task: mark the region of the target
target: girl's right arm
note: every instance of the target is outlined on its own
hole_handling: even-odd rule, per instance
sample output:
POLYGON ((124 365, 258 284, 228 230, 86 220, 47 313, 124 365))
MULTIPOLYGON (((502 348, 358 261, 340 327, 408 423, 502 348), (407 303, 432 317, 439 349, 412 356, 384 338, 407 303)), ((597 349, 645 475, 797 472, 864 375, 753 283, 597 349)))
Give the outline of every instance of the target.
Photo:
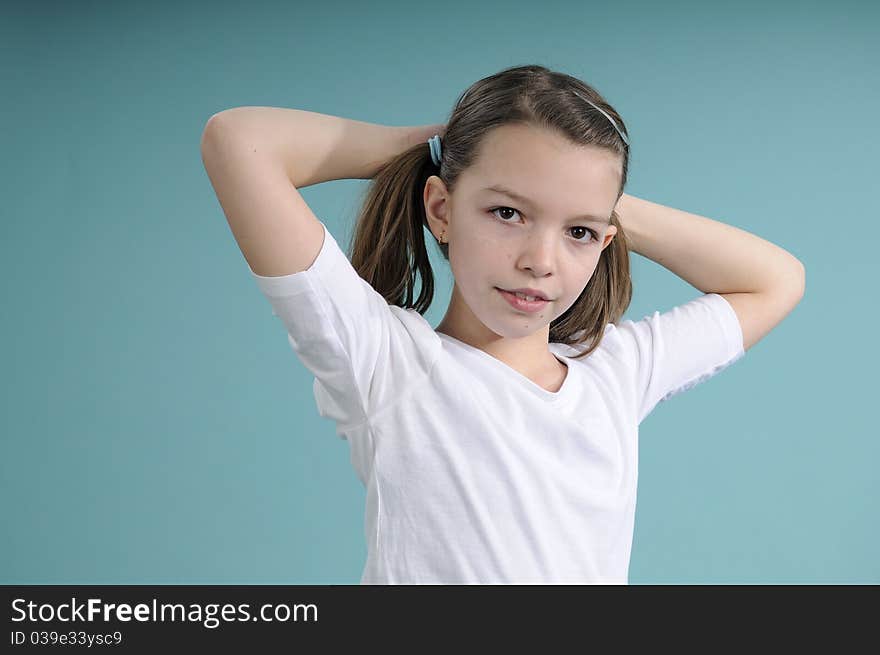
POLYGON ((370 430, 356 430, 369 417, 400 401, 428 375, 443 345, 432 328, 418 312, 391 305, 357 273, 331 233, 304 202, 296 187, 333 179, 370 175, 370 161, 391 157, 419 142, 419 128, 390 128, 304 112, 266 108, 244 108, 214 115, 204 130, 201 147, 204 164, 234 234, 257 283, 285 328, 288 342, 304 366, 315 375, 314 394, 320 414, 337 422, 337 434, 353 439, 352 461, 364 463, 357 470, 366 472, 372 453, 370 430))
POLYGON ((322 246, 324 229, 296 188, 336 179, 369 179, 383 163, 416 143, 415 132, 424 128, 390 127, 301 110, 267 107, 241 107, 220 112, 209 119, 201 138, 201 152, 204 166, 239 247, 254 273, 265 276, 280 276, 304 271, 313 263, 322 246))

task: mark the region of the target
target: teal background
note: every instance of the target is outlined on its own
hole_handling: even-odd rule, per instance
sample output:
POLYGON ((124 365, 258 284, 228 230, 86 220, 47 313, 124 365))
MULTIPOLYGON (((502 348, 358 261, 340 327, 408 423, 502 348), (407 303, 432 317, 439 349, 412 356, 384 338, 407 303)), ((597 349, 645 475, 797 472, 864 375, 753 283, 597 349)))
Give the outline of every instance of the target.
MULTIPOLYGON (((877 326, 877 230, 879 8, 870 2, 597 3, 549 2, 210 3, 4 2, 0 165, 2 169, 3 401, 1 583, 233 583, 356 584, 364 563, 363 488, 351 469, 348 445, 315 409, 310 374, 291 351, 282 326, 250 276, 202 165, 198 143, 206 120, 219 110, 242 105, 288 106, 390 125, 444 123, 458 94, 474 80, 514 64, 538 63, 579 77, 596 87, 624 115, 633 144, 628 193, 730 223, 788 249, 807 266, 807 289, 802 303, 738 363, 702 385, 659 405, 641 426, 640 479, 629 583, 880 583, 876 406, 877 326)), ((626 317, 634 319, 685 302, 701 293, 657 264, 633 254, 635 294, 626 317)), ((365 180, 344 180, 305 188, 302 195, 341 243, 347 244, 365 180)), ((437 256, 438 292, 427 318, 436 327, 447 308, 451 273, 437 256)))

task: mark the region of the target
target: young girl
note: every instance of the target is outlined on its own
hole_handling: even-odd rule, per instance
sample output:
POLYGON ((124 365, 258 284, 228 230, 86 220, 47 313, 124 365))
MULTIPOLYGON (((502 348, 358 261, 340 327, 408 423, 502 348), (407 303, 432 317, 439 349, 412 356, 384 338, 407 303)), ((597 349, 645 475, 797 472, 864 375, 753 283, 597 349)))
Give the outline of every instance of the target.
POLYGON ((202 137, 202 154, 209 177, 254 279, 288 332, 289 345, 315 377, 314 394, 320 415, 335 420, 339 437, 349 440, 352 465, 366 488, 365 530, 368 553, 361 584, 627 583, 636 501, 639 424, 660 402, 711 377, 734 362, 790 312, 803 294, 804 267, 791 254, 756 236, 712 220, 624 195, 630 148, 624 120, 593 88, 578 79, 538 66, 520 66, 480 79, 461 96, 446 125, 396 129, 291 109, 243 107, 213 115, 202 137), (346 178, 374 179, 356 225, 350 261, 295 189, 323 181, 346 178), (659 262, 705 293, 684 304, 635 322, 620 320, 631 299, 628 249, 659 262), (455 284, 446 314, 435 330, 423 317, 434 296, 425 227, 450 265, 455 284), (416 270, 421 276, 421 292, 413 303, 416 270))

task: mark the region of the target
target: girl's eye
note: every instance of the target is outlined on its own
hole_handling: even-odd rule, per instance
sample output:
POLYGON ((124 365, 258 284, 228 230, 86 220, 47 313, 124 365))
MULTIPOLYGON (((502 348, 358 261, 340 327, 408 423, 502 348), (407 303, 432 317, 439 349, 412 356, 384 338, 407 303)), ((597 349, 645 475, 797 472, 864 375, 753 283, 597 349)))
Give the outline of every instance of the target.
MULTIPOLYGON (((582 226, 576 226, 571 228, 572 231, 584 231, 589 238, 575 238, 575 241, 587 243, 593 240, 598 240, 597 233, 592 229, 582 226)), ((510 207, 500 206, 488 210, 491 214, 495 215, 495 212, 505 210, 513 212, 518 214, 520 212, 510 207)), ((503 222, 511 222, 500 217, 498 218, 503 222)))
MULTIPOLYGON (((503 207, 497 207, 489 210, 489 212, 493 214, 498 211, 502 210, 506 210, 516 212, 514 213, 519 213, 518 211, 512 208, 508 207, 505 207, 501 206, 503 207)), ((502 222, 509 222, 503 219, 502 219, 502 222)))
POLYGON ((581 241, 588 242, 594 240, 598 241, 598 237, 596 232, 589 228, 582 226, 576 226, 570 229, 573 231, 582 231, 587 238, 585 239, 580 238, 576 238, 577 241, 581 241))

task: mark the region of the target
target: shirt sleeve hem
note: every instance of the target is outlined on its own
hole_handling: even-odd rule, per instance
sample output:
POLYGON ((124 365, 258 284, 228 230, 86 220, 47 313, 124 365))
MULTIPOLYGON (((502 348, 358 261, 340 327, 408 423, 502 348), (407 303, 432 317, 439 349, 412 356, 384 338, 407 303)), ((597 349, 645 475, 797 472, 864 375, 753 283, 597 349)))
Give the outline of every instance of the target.
POLYGON ((273 297, 287 297, 296 295, 306 288, 308 283, 308 278, 316 276, 325 276, 336 266, 338 254, 334 257, 334 250, 339 250, 338 245, 332 235, 323 222, 319 221, 324 231, 324 238, 320 249, 315 259, 309 267, 299 272, 277 276, 263 276, 255 273, 248 262, 248 268, 262 291, 267 295, 273 297))
POLYGON ((722 321, 724 332, 728 343, 734 346, 733 356, 738 356, 744 353, 744 337, 738 316, 733 308, 727 300, 721 295, 717 293, 711 293, 707 296, 713 296, 717 298, 716 302, 722 309, 724 315, 722 321))

